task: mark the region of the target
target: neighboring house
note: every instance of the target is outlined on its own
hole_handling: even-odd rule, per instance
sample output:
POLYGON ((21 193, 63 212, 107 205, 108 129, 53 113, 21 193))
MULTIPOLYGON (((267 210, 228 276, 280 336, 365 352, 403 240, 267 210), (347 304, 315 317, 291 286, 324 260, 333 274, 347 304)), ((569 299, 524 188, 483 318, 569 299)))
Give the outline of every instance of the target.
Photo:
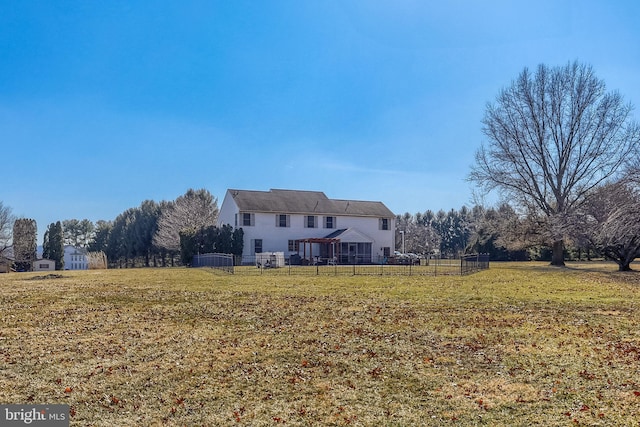
POLYGON ((87 254, 86 250, 82 248, 77 248, 67 244, 64 248, 64 266, 65 270, 87 270, 89 265, 87 254))
POLYGON ((40 259, 33 262, 33 270, 36 271, 55 271, 55 261, 46 259, 40 259))
POLYGON ((382 262, 393 253, 395 246, 395 216, 382 202, 329 199, 323 192, 288 190, 251 191, 228 189, 219 212, 218 227, 227 224, 244 230, 243 262, 251 262, 250 257, 262 252, 284 252, 286 259, 299 259, 304 263, 338 263, 345 264, 382 262))

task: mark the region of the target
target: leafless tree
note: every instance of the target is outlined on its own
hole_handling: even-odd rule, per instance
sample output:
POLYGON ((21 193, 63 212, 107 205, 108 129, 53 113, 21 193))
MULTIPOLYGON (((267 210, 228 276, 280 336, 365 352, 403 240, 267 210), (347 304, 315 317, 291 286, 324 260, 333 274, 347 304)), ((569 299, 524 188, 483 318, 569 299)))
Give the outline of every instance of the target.
POLYGON ((396 238, 397 250, 402 250, 401 243, 403 239, 405 244, 404 248, 405 252, 426 255, 433 254, 439 250, 440 242, 440 238, 430 222, 434 219, 432 212, 428 211, 429 215, 420 213, 413 215, 406 213, 402 215, 398 215, 396 219, 396 238))
POLYGON ((605 256, 618 264, 620 271, 631 271, 630 265, 636 257, 640 257, 640 194, 629 185, 627 181, 622 180, 617 182, 604 185, 595 190, 587 200, 583 207, 584 216, 582 221, 584 233, 597 249, 601 251, 605 256))
POLYGON ((498 190, 524 212, 536 215, 544 220, 546 240, 553 246, 552 265, 564 265, 564 243, 572 217, 591 190, 617 174, 625 161, 638 152, 640 141, 640 127, 631 118, 632 105, 625 103, 619 92, 606 92, 605 83, 594 75, 592 67, 574 62, 562 67, 551 68, 541 64, 534 75, 526 68, 510 86, 502 90, 493 104, 488 104, 483 121, 483 131, 488 140, 476 153, 476 162, 468 178, 486 191, 498 190))
POLYGON ((189 189, 185 194, 179 197, 173 202, 162 205, 157 231, 153 238, 153 244, 157 247, 176 254, 180 249, 180 240, 179 233, 184 230, 190 229, 199 230, 205 227, 215 225, 217 220, 218 214, 217 199, 210 194, 209 191, 203 189, 197 190, 189 189))
POLYGON ((107 264, 108 266, 106 254, 102 251, 95 251, 93 252, 87 252, 88 268, 92 270, 97 269, 107 269, 107 264))
POLYGON ((11 246, 13 225, 15 220, 10 207, 6 206, 0 201, 0 257, 2 257, 11 246))
POLYGON ((636 190, 640 192, 640 156, 636 156, 628 160, 625 170, 625 173, 622 179, 629 185, 636 190))

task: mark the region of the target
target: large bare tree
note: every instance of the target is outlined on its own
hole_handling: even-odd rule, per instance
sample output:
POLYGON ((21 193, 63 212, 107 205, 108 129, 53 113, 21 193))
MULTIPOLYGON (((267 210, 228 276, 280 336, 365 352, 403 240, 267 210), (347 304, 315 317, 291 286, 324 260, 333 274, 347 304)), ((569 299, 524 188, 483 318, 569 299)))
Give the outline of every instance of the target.
POLYGON ((9 206, 5 206, 0 200, 0 256, 1 258, 10 247, 11 247, 13 226, 15 219, 9 206))
POLYGON ((476 162, 468 178, 487 191, 497 189, 522 211, 544 219, 546 239, 553 248, 552 265, 564 265, 564 240, 568 235, 572 217, 590 191, 619 172, 626 159, 637 153, 640 142, 640 127, 631 117, 632 106, 624 101, 619 93, 606 91, 605 83, 596 77, 591 66, 574 62, 562 67, 539 66, 534 75, 526 68, 511 85, 501 91, 495 102, 487 104, 482 130, 488 141, 476 152, 476 162))
POLYGON ((162 206, 158 224, 157 230, 153 238, 153 244, 157 247, 172 252, 178 252, 180 249, 180 241, 179 232, 190 229, 196 231, 208 226, 216 225, 218 214, 217 199, 210 194, 210 192, 204 189, 197 190, 189 189, 185 194, 177 198, 174 202, 162 206))

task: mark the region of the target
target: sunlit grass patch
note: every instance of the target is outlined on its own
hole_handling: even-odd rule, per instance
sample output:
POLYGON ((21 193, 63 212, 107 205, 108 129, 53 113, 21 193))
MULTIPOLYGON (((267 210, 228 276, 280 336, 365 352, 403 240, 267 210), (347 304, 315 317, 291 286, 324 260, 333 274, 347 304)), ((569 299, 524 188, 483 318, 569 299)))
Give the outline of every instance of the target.
POLYGON ((619 274, 608 264, 587 264, 558 269, 535 263, 493 264, 491 270, 469 276, 441 277, 373 277, 235 276, 204 269, 152 269, 64 272, 54 279, 32 273, 0 275, 0 401, 4 403, 69 403, 73 409, 72 423, 80 425, 424 425, 566 425, 575 422, 592 425, 633 425, 640 410, 640 342, 638 305, 640 288, 635 273, 619 274))

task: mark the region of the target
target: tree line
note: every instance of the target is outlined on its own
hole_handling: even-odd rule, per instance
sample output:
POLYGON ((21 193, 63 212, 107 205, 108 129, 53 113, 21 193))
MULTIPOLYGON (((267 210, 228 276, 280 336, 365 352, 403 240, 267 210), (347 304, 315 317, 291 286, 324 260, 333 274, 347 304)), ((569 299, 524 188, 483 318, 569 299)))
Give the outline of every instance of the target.
MULTIPOLYGON (((91 253, 104 253, 111 267, 167 266, 188 265, 196 253, 221 252, 242 255, 243 237, 242 230, 234 230, 228 226, 217 229, 216 224, 218 213, 217 199, 206 190, 190 189, 175 200, 158 202, 146 199, 137 207, 127 209, 112 220, 100 220, 94 223, 88 220, 69 219, 50 224, 44 234, 43 243, 43 257, 55 261, 57 269, 64 269, 64 246, 69 245, 84 249, 91 253)), ((37 255, 37 229, 36 220, 13 217, 10 208, 0 203, 0 258, 8 256, 11 249, 17 271, 30 271, 37 255)))
MULTIPOLYGON (((504 201, 493 207, 475 206, 458 210, 404 214, 397 217, 396 248, 407 252, 452 256, 471 251, 490 253, 493 259, 550 259, 552 265, 563 266, 566 258, 603 256, 618 263, 620 270, 628 270, 632 261, 640 255, 640 126, 632 117, 633 108, 617 91, 608 91, 591 66, 575 61, 555 68, 542 64, 533 72, 526 68, 487 105, 481 128, 486 139, 476 152, 475 161, 467 178, 483 193, 497 192, 504 201)), ((113 266, 173 265, 177 262, 188 263, 192 254, 204 251, 212 252, 222 248, 241 254, 241 235, 214 228, 218 212, 217 201, 207 190, 191 190, 171 202, 144 201, 139 207, 128 209, 112 221, 98 221, 94 226, 82 221, 62 223, 64 241, 105 252, 113 266)), ((13 236, 14 250, 26 259, 32 254, 35 222, 15 221, 13 236)), ((9 240, 7 208, 0 204, 0 251, 6 251, 9 240)), ((60 232, 56 224, 49 230, 48 239, 60 232)))
MULTIPOLYGON (((218 211, 216 199, 206 190, 188 190, 185 194, 170 202, 143 201, 138 207, 127 209, 112 221, 65 220, 50 224, 44 234, 43 257, 56 261, 56 268, 62 269, 64 245, 70 244, 94 252, 104 252, 112 267, 128 267, 189 265, 194 254, 212 252, 242 254, 243 231, 227 225, 220 228, 215 226, 218 211)), ((396 250, 428 256, 455 257, 465 253, 488 253, 491 259, 497 261, 520 260, 552 260, 552 249, 548 238, 547 223, 543 218, 521 212, 509 203, 502 203, 494 207, 475 206, 436 212, 428 210, 414 214, 406 213, 396 216, 396 250)), ((564 257, 575 260, 603 257, 616 261, 622 270, 628 270, 632 261, 640 254, 640 172, 629 174, 619 181, 597 187, 574 214, 562 224, 566 239, 564 257)), ((13 251, 19 269, 29 269, 36 255, 36 225, 34 219, 13 219, 13 251)), ((0 223, 0 248, 10 247, 8 227, 0 223)), ((0 205, 0 216, 10 217, 10 210, 0 205)))
POLYGON ((144 200, 139 207, 127 209, 112 221, 97 221, 92 238, 87 247, 92 251, 102 251, 107 255, 110 265, 120 267, 189 265, 194 255, 200 253, 223 252, 241 256, 243 247, 242 230, 233 231, 225 227, 218 229, 216 225, 218 213, 217 199, 204 189, 196 190, 191 189, 173 201, 156 202, 151 200, 144 200))
MULTIPOLYGON (((486 208, 478 204, 470 209, 465 206, 457 210, 418 213, 414 214, 406 213, 396 217, 396 238, 398 250, 402 250, 402 239, 404 234, 404 250, 408 253, 414 253, 428 256, 455 257, 470 253, 487 253, 494 261, 520 261, 529 260, 552 261, 553 249, 547 229, 550 225, 542 218, 522 213, 509 203, 504 202, 495 207, 486 208)), ((629 270, 631 262, 640 256, 640 184, 627 178, 597 187, 574 214, 563 223, 564 242, 563 257, 569 260, 591 260, 595 258, 604 258, 615 261, 621 270, 629 270)))

